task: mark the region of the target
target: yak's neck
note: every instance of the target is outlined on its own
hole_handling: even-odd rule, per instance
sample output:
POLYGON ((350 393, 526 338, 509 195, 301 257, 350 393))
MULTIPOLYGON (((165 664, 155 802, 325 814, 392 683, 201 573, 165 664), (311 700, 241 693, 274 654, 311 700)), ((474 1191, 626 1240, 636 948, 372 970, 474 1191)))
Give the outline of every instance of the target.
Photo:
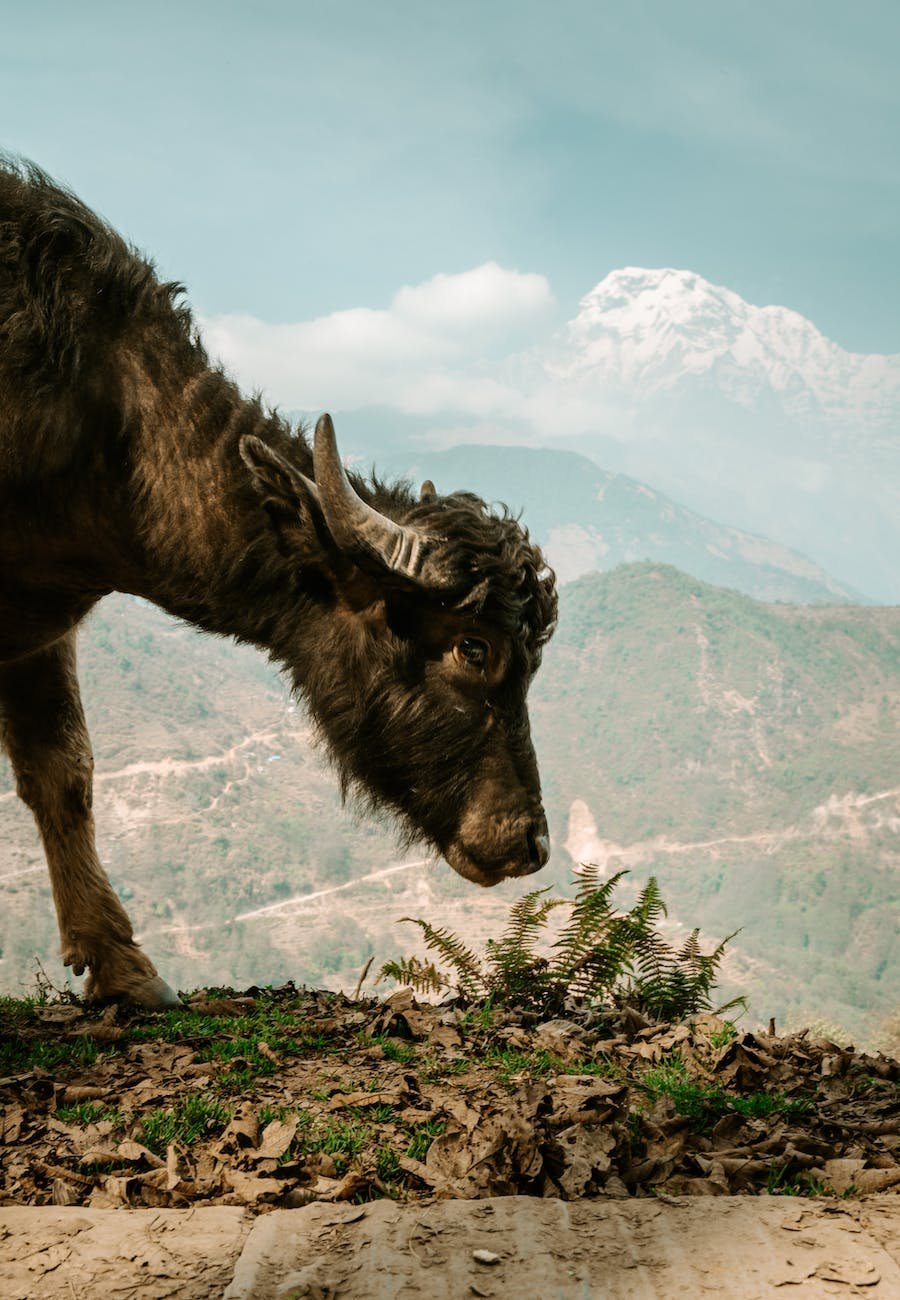
POLYGON ((265 413, 257 402, 246 400, 219 372, 207 371, 185 385, 174 404, 175 418, 160 419, 158 409, 143 413, 135 463, 138 521, 142 555, 139 593, 176 616, 211 632, 232 635, 270 651, 282 664, 295 661, 292 643, 304 621, 304 609, 313 606, 306 588, 316 578, 279 550, 275 531, 240 456, 239 441, 245 434, 253 434, 275 447, 305 473, 312 474, 311 453, 301 436, 292 436, 281 420, 265 413))

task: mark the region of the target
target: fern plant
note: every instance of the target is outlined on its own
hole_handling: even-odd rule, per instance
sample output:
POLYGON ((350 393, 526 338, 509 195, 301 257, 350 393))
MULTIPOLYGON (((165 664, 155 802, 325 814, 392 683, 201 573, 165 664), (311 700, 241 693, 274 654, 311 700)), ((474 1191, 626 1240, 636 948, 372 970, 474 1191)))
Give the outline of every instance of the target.
MULTIPOLYGON (((710 953, 702 953, 696 929, 678 951, 666 943, 656 928, 667 912, 655 877, 650 878, 630 911, 615 911, 611 898, 625 871, 603 880, 596 865, 583 867, 573 900, 549 896, 549 887, 529 892, 512 905, 506 929, 500 938, 488 940, 483 958, 470 949, 451 931, 418 918, 401 918, 420 927, 427 948, 443 965, 413 956, 383 964, 379 978, 390 978, 421 993, 437 994, 454 991, 467 1002, 526 1008, 546 1016, 558 1014, 573 998, 590 1005, 605 1001, 633 1005, 656 1020, 676 1020, 712 1008, 711 995, 725 948, 734 935, 730 935, 710 953), (551 912, 560 906, 570 908, 569 918, 545 957, 535 951, 551 912)), ((719 1009, 724 1010, 744 1002, 739 997, 719 1009)))
MULTIPOLYGON (((700 950, 699 929, 694 929, 678 951, 664 942, 658 934, 649 934, 635 953, 627 1000, 654 1019, 675 1020, 713 1009, 711 994, 726 946, 737 932, 728 935, 711 953, 705 954, 700 950)), ((718 1014, 747 1004, 743 997, 737 997, 715 1008, 718 1014)))

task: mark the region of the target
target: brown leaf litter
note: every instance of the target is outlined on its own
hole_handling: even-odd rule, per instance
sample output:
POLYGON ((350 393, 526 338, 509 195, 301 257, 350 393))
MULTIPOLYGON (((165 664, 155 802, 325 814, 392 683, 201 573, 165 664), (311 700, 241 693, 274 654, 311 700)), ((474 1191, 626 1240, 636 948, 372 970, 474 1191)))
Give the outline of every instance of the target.
POLYGON ((181 1010, 155 1015, 108 1007, 101 1015, 79 1004, 4 1004, 0 1011, 5 1075, 0 1080, 0 1203, 7 1205, 153 1206, 230 1205, 291 1208, 313 1202, 527 1195, 565 1200, 673 1195, 712 1196, 765 1192, 844 1196, 900 1190, 899 1063, 801 1034, 740 1032, 709 1014, 683 1025, 650 1024, 634 1009, 572 1010, 570 1017, 540 1023, 524 1012, 420 1004, 405 990, 381 1002, 288 987, 195 997, 181 1010))

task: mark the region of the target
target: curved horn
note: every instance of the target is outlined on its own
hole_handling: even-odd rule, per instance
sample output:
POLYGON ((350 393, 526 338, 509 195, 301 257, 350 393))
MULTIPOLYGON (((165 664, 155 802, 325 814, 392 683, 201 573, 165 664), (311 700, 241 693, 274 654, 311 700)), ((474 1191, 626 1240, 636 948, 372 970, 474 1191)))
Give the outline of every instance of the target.
POLYGON ((425 586, 447 587, 456 585, 452 574, 439 564, 432 552, 438 540, 414 528, 401 525, 380 513, 360 498, 349 482, 338 452, 333 424, 330 416, 324 413, 317 422, 314 441, 314 469, 321 507, 331 535, 341 549, 353 553, 362 550, 378 559, 388 569, 425 586))

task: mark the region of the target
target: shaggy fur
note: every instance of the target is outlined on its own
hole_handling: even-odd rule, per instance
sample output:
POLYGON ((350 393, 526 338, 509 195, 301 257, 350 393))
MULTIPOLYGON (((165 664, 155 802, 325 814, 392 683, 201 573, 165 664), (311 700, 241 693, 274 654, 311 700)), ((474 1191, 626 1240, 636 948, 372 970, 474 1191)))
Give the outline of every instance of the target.
POLYGON ((524 697, 557 614, 553 577, 519 523, 468 493, 414 496, 408 485, 352 480, 360 495, 382 513, 434 536, 457 586, 431 592, 335 545, 317 503, 297 475, 314 476, 313 456, 304 435, 241 394, 224 373, 210 365, 176 285, 158 283, 151 265, 87 208, 33 167, 0 164, 0 737, 11 758, 19 792, 32 809, 45 844, 66 960, 78 972, 90 967, 89 991, 156 1004, 172 996, 133 941, 131 927, 96 858, 91 815, 91 759, 75 674, 74 639, 79 620, 110 590, 136 593, 202 628, 254 643, 288 668, 330 748, 344 786, 395 812, 410 837, 428 839, 463 874, 483 884, 536 869, 546 858, 546 831, 524 697), (484 663, 470 663, 472 639, 485 648, 484 663))

